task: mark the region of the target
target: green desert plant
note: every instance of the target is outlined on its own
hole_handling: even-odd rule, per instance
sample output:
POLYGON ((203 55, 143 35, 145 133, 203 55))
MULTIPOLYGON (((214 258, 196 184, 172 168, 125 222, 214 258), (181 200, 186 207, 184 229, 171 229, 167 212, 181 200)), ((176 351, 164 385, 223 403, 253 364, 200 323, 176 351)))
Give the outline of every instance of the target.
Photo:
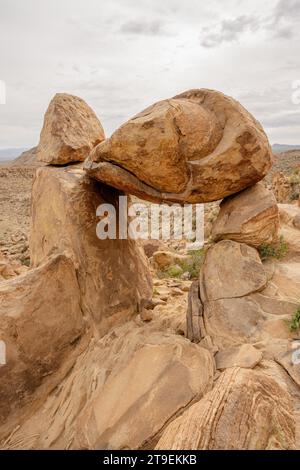
POLYGON ((279 241, 271 244, 262 244, 259 248, 259 253, 262 260, 265 260, 271 258, 275 258, 279 260, 281 259, 287 254, 288 250, 288 243, 285 241, 283 236, 280 236, 279 241))
POLYGON ((290 331, 292 332, 299 331, 300 329, 300 306, 299 306, 296 311, 293 315, 291 319, 287 321, 290 331))
POLYGON ((204 246, 203 248, 196 250, 192 250, 188 252, 190 258, 186 261, 180 264, 183 270, 183 272, 188 272, 189 274, 190 279, 196 278, 198 277, 201 266, 203 264, 205 251, 204 246))
POLYGON ((202 249, 192 250, 188 252, 189 258, 183 261, 179 261, 177 265, 172 265, 165 269, 158 272, 157 274, 159 278, 179 278, 184 273, 189 273, 189 279, 197 278, 199 274, 200 268, 204 260, 205 248, 200 248, 202 249))

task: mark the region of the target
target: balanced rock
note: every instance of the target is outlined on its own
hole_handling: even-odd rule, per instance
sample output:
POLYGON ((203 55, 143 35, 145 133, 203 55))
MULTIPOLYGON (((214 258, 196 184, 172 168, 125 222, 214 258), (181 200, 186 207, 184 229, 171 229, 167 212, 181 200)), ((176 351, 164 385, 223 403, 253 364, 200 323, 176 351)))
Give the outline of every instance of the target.
POLYGON ((45 115, 44 122, 37 151, 38 160, 47 164, 64 165, 73 162, 83 161, 94 147, 105 139, 104 132, 101 124, 93 111, 81 98, 64 93, 60 93, 55 95, 50 103, 45 115))
POLYGON ((38 169, 32 192, 32 213, 30 245, 32 267, 38 266, 52 253, 68 252, 73 260, 77 273, 81 296, 82 307, 85 314, 96 322, 98 331, 103 333, 120 321, 125 321, 138 312, 141 299, 152 298, 152 283, 147 259, 137 240, 129 239, 110 239, 100 240, 97 236, 96 229, 99 219, 96 215, 97 206, 104 203, 111 203, 116 209, 116 215, 118 220, 118 192, 110 188, 104 187, 95 181, 88 178, 83 170, 72 166, 67 168, 55 168, 45 167, 38 169))
POLYGON ((223 239, 229 239, 256 247, 266 243, 270 243, 278 239, 279 218, 279 212, 275 197, 272 192, 266 189, 262 183, 259 183, 237 194, 224 199, 220 205, 220 211, 212 229, 212 236, 217 241, 223 239))
POLYGON ((220 377, 213 390, 197 403, 192 406, 168 426, 155 449, 184 450, 249 450, 294 449, 296 432, 291 399, 288 392, 272 378, 248 369, 232 368, 225 371, 220 377))
POLYGON ((167 201, 183 203, 197 203, 218 200, 253 185, 265 176, 271 165, 271 150, 266 136, 260 124, 235 100, 216 91, 201 89, 192 90, 154 104, 122 125, 110 138, 95 147, 85 163, 85 169, 90 176, 107 184, 150 201, 167 201))

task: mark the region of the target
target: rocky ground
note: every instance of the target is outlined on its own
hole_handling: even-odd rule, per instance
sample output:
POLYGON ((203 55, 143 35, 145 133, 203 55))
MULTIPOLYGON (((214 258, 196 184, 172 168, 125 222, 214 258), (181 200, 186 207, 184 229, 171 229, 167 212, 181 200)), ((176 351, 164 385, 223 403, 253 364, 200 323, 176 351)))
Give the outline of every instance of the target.
POLYGON ((31 191, 35 170, 27 167, 17 168, 12 168, 9 166, 0 166, 0 197, 1 201, 0 224, 0 249, 2 253, 7 254, 14 260, 18 260, 25 265, 29 265, 28 239, 30 219, 30 213, 31 191))

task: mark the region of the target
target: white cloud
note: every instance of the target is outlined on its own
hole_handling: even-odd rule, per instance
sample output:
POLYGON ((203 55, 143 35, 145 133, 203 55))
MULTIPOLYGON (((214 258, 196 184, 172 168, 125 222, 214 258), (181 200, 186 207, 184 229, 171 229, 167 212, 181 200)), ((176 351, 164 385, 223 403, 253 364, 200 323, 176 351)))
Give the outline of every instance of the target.
POLYGON ((291 100, 291 83, 300 78, 298 47, 300 37, 299 0, 268 0, 263 4, 258 0, 213 0, 209 3, 196 0, 150 0, 54 0, 0 0, 0 79, 7 83, 7 105, 0 105, 0 147, 28 147, 37 144, 44 113, 52 96, 57 92, 67 92, 79 95, 88 102, 99 116, 108 135, 128 118, 154 102, 190 88, 205 87, 218 89, 239 99, 264 125, 272 140, 290 143, 300 143, 300 130, 297 121, 298 107, 291 100))

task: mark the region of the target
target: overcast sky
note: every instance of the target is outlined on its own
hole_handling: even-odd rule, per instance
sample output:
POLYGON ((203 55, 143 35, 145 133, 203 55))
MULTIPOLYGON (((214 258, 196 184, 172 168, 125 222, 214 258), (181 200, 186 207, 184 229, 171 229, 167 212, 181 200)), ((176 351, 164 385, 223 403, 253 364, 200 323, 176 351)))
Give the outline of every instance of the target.
POLYGON ((300 0, 150 0, 0 0, 0 80, 6 81, 7 103, 0 106, 0 148, 34 146, 38 141, 44 113, 50 100, 56 92, 66 92, 80 96, 95 110, 108 136, 123 122, 152 103, 191 88, 210 88, 219 90, 236 98, 262 122, 272 142, 300 144, 300 105, 292 103, 293 83, 300 80, 300 0))

